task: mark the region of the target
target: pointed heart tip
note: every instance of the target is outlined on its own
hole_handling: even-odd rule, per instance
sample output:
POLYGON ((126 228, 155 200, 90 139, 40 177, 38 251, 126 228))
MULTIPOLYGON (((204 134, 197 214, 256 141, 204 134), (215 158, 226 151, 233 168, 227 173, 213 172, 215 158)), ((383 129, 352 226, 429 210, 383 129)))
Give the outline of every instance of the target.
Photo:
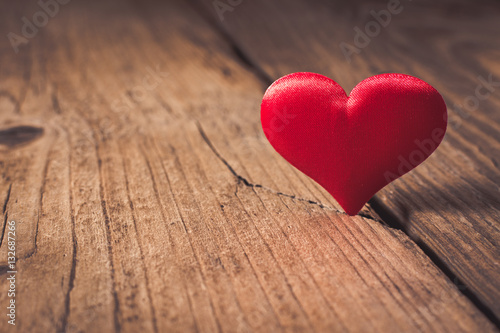
POLYGON ((345 203, 341 203, 337 201, 347 215, 352 216, 356 216, 361 210, 365 204, 366 203, 364 203, 360 205, 346 205, 345 203))

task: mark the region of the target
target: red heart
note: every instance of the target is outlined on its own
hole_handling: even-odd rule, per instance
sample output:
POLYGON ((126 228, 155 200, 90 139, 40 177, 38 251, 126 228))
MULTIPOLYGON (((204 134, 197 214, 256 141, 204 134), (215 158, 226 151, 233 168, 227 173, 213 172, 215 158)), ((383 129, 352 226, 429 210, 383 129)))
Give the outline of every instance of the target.
POLYGON ((337 201, 349 215, 355 215, 377 191, 423 162, 439 145, 445 134, 447 122, 447 109, 443 99, 436 89, 418 78, 402 74, 384 74, 371 77, 358 84, 348 97, 340 85, 325 76, 313 73, 294 73, 278 79, 266 90, 261 107, 261 122, 266 136, 275 150, 294 166, 324 187, 337 201))

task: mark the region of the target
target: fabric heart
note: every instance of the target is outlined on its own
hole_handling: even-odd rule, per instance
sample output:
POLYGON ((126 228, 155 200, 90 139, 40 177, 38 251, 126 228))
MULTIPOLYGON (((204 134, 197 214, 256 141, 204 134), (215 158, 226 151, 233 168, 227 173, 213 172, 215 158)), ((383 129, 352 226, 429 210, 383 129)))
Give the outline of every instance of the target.
POLYGON ((355 215, 377 191, 423 162, 439 145, 445 134, 447 122, 447 109, 443 99, 436 89, 418 78, 402 74, 382 74, 365 79, 354 88, 348 97, 340 85, 325 76, 313 73, 294 73, 278 79, 266 90, 261 107, 261 121, 265 135, 275 150, 294 166, 317 182, 331 194, 349 215, 355 215))

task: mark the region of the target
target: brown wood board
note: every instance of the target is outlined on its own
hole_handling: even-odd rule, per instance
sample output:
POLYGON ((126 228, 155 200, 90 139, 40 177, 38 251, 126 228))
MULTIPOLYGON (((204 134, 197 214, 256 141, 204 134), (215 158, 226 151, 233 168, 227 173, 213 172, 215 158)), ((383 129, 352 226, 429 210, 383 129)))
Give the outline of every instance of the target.
MULTIPOLYGON (((82 332, 261 331, 497 331, 492 323, 403 231, 386 226, 368 207, 361 216, 348 217, 325 191, 278 156, 264 138, 259 122, 259 104, 267 83, 235 53, 230 41, 206 19, 211 14, 194 5, 182 2, 130 2, 108 1, 64 4, 50 22, 15 53, 7 38, 0 41, 1 174, 0 191, 5 221, 16 221, 17 278, 16 283, 17 320, 15 328, 2 322, 0 332, 82 332)), ((1 15, 0 31, 19 31, 21 16, 29 17, 41 9, 35 5, 12 4, 1 15)), ((0 304, 7 304, 7 250, 4 238, 0 247, 0 304)))

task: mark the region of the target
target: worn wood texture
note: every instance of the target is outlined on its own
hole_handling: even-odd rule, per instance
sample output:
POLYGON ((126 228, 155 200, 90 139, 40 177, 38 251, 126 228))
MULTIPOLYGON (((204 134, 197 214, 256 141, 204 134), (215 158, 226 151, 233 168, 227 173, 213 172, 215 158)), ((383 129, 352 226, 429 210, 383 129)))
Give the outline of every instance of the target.
POLYGON ((381 191, 370 203, 384 219, 393 226, 399 226, 432 255, 453 276, 463 283, 465 291, 500 319, 500 272, 498 259, 500 254, 500 187, 500 67, 499 56, 500 6, 498 2, 482 1, 472 3, 466 2, 401 1, 399 6, 393 7, 386 1, 366 1, 362 3, 343 4, 326 1, 247 1, 223 13, 223 22, 210 1, 198 1, 206 13, 212 13, 212 22, 223 30, 261 77, 273 80, 292 72, 305 71, 318 72, 333 78, 349 91, 364 78, 384 72, 401 72, 420 77, 434 86, 442 93, 447 103, 450 117, 447 134, 439 150, 421 166, 381 191), (369 43, 364 47, 357 47, 357 53, 343 53, 341 43, 357 46, 366 44, 361 37, 356 45, 356 27, 366 33, 367 23, 369 43), (379 33, 370 22, 377 22, 373 12, 386 21, 384 28, 379 24, 379 33), (394 11, 389 20, 379 12, 390 9, 394 11))
MULTIPOLYGON (((259 104, 267 82, 241 59, 229 39, 206 20, 211 14, 198 5, 181 2, 72 2, 64 6, 16 55, 5 37, 0 42, 0 167, 1 172, 0 193, 5 221, 17 221, 17 320, 15 328, 2 322, 0 332, 178 332, 371 331, 396 332, 422 331, 485 332, 498 330, 487 318, 403 231, 386 226, 369 208, 356 217, 346 216, 323 190, 283 161, 265 140, 259 126, 259 104)), ((3 3, 0 26, 3 35, 10 31, 20 32, 22 15, 29 17, 41 9, 35 5, 3 3)), ((8 303, 5 236, 0 247, 0 305, 8 303)))

